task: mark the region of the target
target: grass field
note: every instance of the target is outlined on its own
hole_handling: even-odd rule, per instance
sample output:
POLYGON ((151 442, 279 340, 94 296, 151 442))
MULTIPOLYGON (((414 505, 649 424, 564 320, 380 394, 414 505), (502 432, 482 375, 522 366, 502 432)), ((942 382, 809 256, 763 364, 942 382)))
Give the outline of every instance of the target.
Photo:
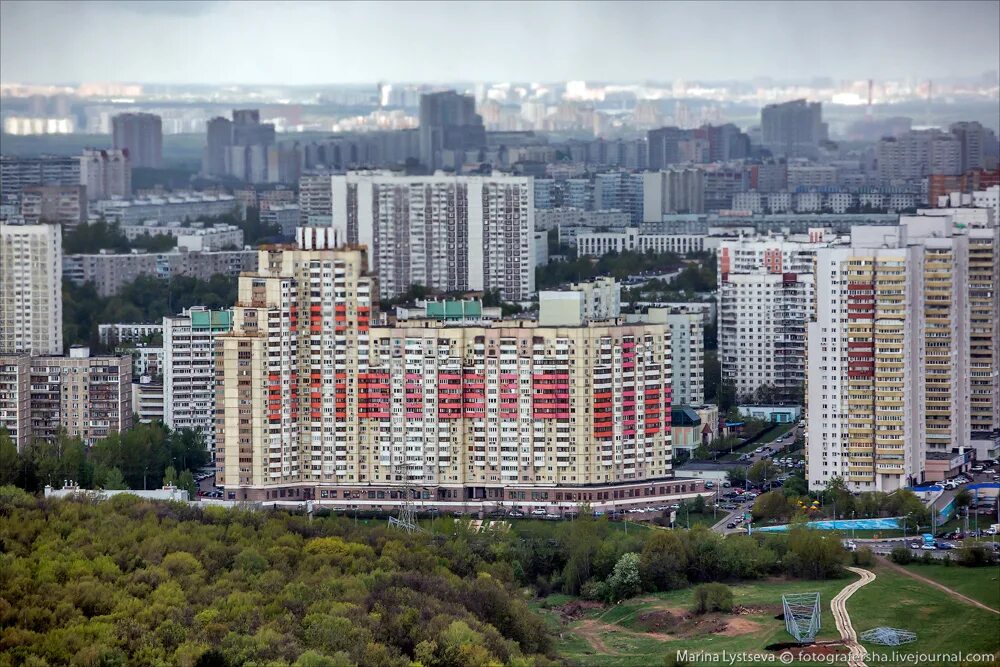
MULTIPOLYGON (((781 593, 820 592, 823 611, 819 641, 839 639, 830 609, 830 600, 853 579, 849 578, 829 581, 800 581, 772 580, 732 585, 735 603, 750 610, 745 614, 708 617, 706 625, 700 629, 687 627, 679 634, 669 627, 657 628, 649 614, 682 613, 692 607, 693 589, 640 597, 609 607, 588 610, 568 622, 552 609, 539 608, 560 638, 557 647, 561 655, 575 665, 601 667, 635 667, 662 664, 665 657, 679 650, 719 652, 765 652, 766 645, 790 641, 782 620, 774 617, 781 613, 781 593)), ((858 632, 882 625, 911 629, 918 632, 918 640, 905 649, 921 652, 991 652, 1000 649, 996 616, 963 603, 925 584, 890 571, 877 570, 878 579, 856 592, 847 605, 855 628, 858 632)), ((569 601, 566 596, 554 596, 539 607, 555 607, 569 601)), ((981 584, 987 583, 981 573, 973 572, 969 575, 981 584)), ((907 664, 900 662, 882 661, 878 664, 907 664)))
POLYGON ((1000 610, 1000 564, 991 567, 971 568, 933 564, 910 564, 905 567, 914 573, 942 584, 993 608, 1000 610))

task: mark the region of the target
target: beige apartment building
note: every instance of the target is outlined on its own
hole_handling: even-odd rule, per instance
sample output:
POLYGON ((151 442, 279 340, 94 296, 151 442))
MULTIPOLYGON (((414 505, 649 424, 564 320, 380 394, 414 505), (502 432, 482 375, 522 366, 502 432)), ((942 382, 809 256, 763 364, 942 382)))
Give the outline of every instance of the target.
POLYGON ((298 229, 298 247, 262 249, 257 273, 240 276, 239 300, 233 311, 233 331, 216 338, 216 444, 221 483, 229 499, 271 502, 312 500, 333 505, 387 509, 402 502, 408 488, 412 499, 446 509, 467 510, 512 507, 535 511, 571 511, 584 501, 605 508, 651 504, 704 490, 699 481, 673 479, 670 436, 671 374, 669 328, 664 325, 625 325, 612 321, 546 326, 527 320, 492 322, 412 318, 395 326, 374 326, 376 285, 367 275, 364 249, 336 248, 330 229, 298 229))

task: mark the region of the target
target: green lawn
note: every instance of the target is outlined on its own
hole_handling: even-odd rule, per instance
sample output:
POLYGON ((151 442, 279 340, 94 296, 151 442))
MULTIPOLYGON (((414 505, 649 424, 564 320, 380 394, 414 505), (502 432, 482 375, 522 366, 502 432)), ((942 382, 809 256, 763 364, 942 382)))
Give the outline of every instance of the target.
POLYGON ((971 568, 961 567, 956 565, 950 566, 935 564, 911 564, 905 567, 914 573, 933 580, 1000 611, 1000 564, 991 567, 971 568))
MULTIPOLYGON (((1000 634, 997 629, 1000 617, 957 600, 938 590, 920 582, 882 568, 876 570, 877 579, 854 594, 848 602, 848 608, 854 628, 859 633, 877 626, 887 626, 911 630, 917 633, 917 640, 905 646, 906 651, 933 653, 962 652, 969 653, 993 653, 1000 650, 1000 634)), ((867 649, 884 654, 892 649, 866 644, 867 649)))
MULTIPOLYGON (((827 581, 798 581, 772 580, 732 585, 735 604, 756 609, 750 614, 738 616, 738 621, 748 626, 743 634, 711 632, 687 637, 663 639, 648 633, 649 629, 639 617, 654 610, 682 611, 691 608, 694 589, 644 596, 610 607, 588 611, 580 618, 567 622, 560 620, 554 611, 540 609, 558 629, 558 652, 574 665, 601 667, 636 667, 661 664, 665 656, 679 650, 721 652, 763 652, 767 644, 790 641, 782 620, 774 618, 780 611, 781 593, 820 592, 823 610, 819 640, 834 640, 839 637, 830 610, 830 600, 854 578, 827 581), (600 653, 595 650, 595 641, 606 649, 600 653)), ((963 603, 934 588, 891 571, 877 570, 877 580, 855 593, 848 606, 856 630, 860 632, 881 625, 910 629, 918 632, 918 641, 905 647, 920 652, 990 652, 1000 650, 1000 640, 995 632, 999 617, 963 603)), ((982 585, 988 584, 985 574, 974 573, 982 585)), ((549 607, 566 601, 550 599, 549 607)))

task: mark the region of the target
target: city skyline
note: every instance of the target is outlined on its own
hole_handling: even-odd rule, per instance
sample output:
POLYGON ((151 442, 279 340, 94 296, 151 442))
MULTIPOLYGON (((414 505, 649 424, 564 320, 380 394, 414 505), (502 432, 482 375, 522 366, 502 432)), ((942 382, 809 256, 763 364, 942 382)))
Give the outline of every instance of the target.
POLYGON ((504 13, 491 3, 344 3, 118 2, 45 3, 5 2, 2 8, 0 51, 4 65, 4 81, 44 83, 91 80, 176 84, 288 84, 359 83, 377 80, 416 81, 708 80, 829 77, 833 79, 979 77, 984 71, 968 71, 968 62, 996 63, 1000 58, 995 26, 1000 22, 1000 2, 904 3, 807 3, 788 13, 788 3, 636 3, 624 9, 620 3, 504 3, 504 13), (143 35, 128 59, 120 59, 121 37, 143 35), (29 46, 40 43, 60 45, 41 54, 29 46), (89 38, 97 32, 119 37, 96 41, 89 38), (708 38, 726 48, 703 49, 708 38), (261 59, 246 58, 248 43, 261 59))

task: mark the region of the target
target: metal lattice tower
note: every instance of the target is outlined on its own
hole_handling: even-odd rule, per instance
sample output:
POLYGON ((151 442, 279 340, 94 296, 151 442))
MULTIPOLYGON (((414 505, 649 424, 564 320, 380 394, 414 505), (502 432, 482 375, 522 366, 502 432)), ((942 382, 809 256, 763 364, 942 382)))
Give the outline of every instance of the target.
POLYGON ((821 610, 820 605, 820 594, 818 593, 783 594, 782 599, 785 623, 787 631, 800 643, 811 643, 815 641, 815 637, 820 629, 821 610))
POLYGON ((859 637, 862 641, 887 646, 894 646, 915 641, 917 637, 916 633, 901 629, 882 626, 860 633, 859 637))
POLYGON ((396 528, 411 533, 422 531, 417 523, 413 501, 412 488, 410 482, 410 463, 405 463, 400 466, 393 466, 393 469, 397 474, 400 467, 402 468, 404 481, 402 492, 404 497, 396 517, 390 516, 388 522, 389 528, 396 528))

